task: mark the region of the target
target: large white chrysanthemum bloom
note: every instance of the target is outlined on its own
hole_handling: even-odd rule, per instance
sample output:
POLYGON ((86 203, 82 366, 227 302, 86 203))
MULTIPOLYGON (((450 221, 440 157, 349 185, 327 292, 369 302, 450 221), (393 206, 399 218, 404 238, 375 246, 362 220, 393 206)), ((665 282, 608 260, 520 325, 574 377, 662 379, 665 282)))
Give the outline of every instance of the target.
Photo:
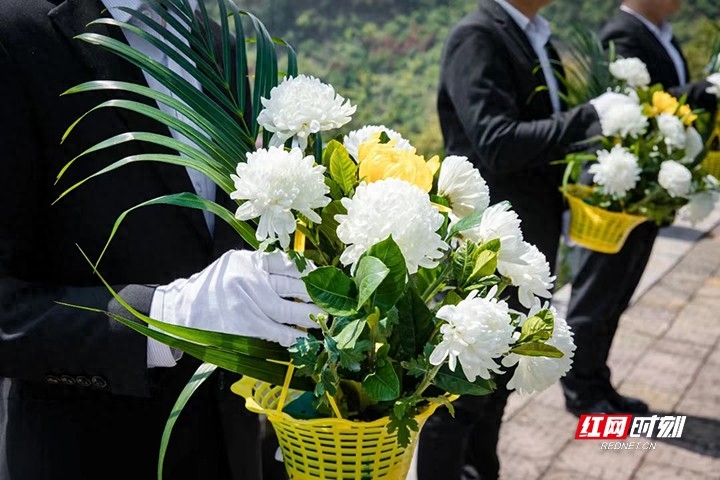
POLYGON ((273 133, 270 142, 270 146, 280 146, 288 139, 296 137, 299 148, 304 150, 307 145, 307 139, 310 134, 338 128, 348 123, 356 109, 349 101, 337 94, 332 86, 324 83, 312 76, 300 75, 296 77, 286 78, 278 85, 272 88, 270 92, 270 98, 261 98, 264 109, 259 113, 257 121, 266 130, 273 133))
POLYGON ((524 265, 527 263, 520 257, 526 253, 527 249, 520 226, 521 221, 508 202, 500 202, 484 210, 480 225, 462 232, 463 237, 481 245, 495 239, 499 239, 501 244, 498 260, 498 269, 502 268, 502 264, 509 263, 524 265))
POLYGON ((617 136, 624 138, 629 136, 634 138, 645 133, 649 125, 648 118, 644 115, 642 106, 635 103, 625 102, 614 106, 607 111, 600 119, 601 126, 603 135, 612 137, 617 136))
POLYGON ((529 394, 547 389, 567 373, 570 369, 576 347, 573 340, 573 335, 565 319, 558 317, 556 309, 546 304, 541 308, 539 300, 536 305, 527 316, 531 317, 541 309, 550 309, 554 316, 554 324, 553 335, 545 344, 555 347, 563 353, 563 357, 559 358, 519 355, 512 352, 502 359, 502 364, 507 367, 517 364, 515 371, 507 386, 509 390, 515 390, 520 394, 529 394))
POLYGON ((401 134, 382 125, 368 125, 350 132, 343 137, 343 144, 350 155, 357 163, 358 159, 358 151, 360 145, 371 138, 373 134, 385 132, 388 137, 392 140, 396 140, 394 147, 399 149, 415 151, 415 150, 407 139, 403 138, 401 134))
POLYGON ((474 381, 478 376, 484 379, 490 379, 491 372, 502 373, 495 360, 508 352, 513 340, 514 328, 511 324, 508 303, 493 298, 497 291, 497 287, 493 287, 484 298, 477 296, 477 291, 473 291, 468 297, 456 305, 445 305, 438 310, 436 317, 447 322, 439 328, 443 338, 430 355, 430 364, 439 365, 447 359, 449 368, 454 371, 458 360, 468 381, 474 381))
POLYGON ((229 195, 234 200, 247 200, 239 206, 235 214, 238 220, 259 219, 256 237, 259 241, 279 239, 283 249, 289 245, 290 235, 296 229, 296 219, 291 211, 298 211, 313 222, 320 223, 322 218, 312 209, 325 207, 331 200, 326 195, 329 191, 324 178, 325 166, 315 165, 314 156, 303 156, 303 151, 295 147, 289 152, 275 146, 268 149, 261 149, 247 154, 247 162, 239 163, 236 170, 237 175, 231 175, 236 190, 229 195))
POLYGON ((686 129, 681 119, 674 115, 666 113, 662 113, 656 117, 658 128, 664 138, 664 142, 670 151, 677 149, 684 149, 687 141, 686 129))
POLYGON ((680 209, 678 213, 679 217, 684 220, 689 222, 694 225, 708 217, 714 209, 717 202, 720 197, 717 192, 709 191, 703 191, 701 192, 690 195, 689 202, 680 209))
POLYGON ((651 80, 646 64, 636 57, 617 59, 609 64, 609 72, 616 78, 626 82, 631 87, 645 87, 649 85, 651 80))
POLYGON ((402 251, 409 273, 415 273, 419 267, 434 268, 448 247, 437 232, 443 222, 443 217, 436 207, 432 205, 428 194, 416 186, 399 179, 389 178, 368 184, 364 183, 360 184, 352 198, 343 198, 341 201, 348 214, 334 216, 339 223, 337 230, 338 238, 348 246, 339 258, 344 265, 355 264, 364 252, 377 243, 391 236, 402 251))
POLYGON ((615 145, 610 151, 604 150, 597 151, 597 163, 592 164, 588 170, 589 174, 594 174, 593 181, 602 187, 604 192, 617 198, 621 198, 630 190, 635 187, 642 171, 638 164, 638 158, 625 148, 619 145, 615 145))
POLYGON ((692 173, 685 166, 678 162, 673 160, 662 161, 658 175, 658 183, 668 192, 671 197, 687 197, 690 192, 692 184, 692 173))
POLYGON ((704 150, 704 143, 702 138, 698 131, 693 127, 686 128, 686 141, 684 153, 684 156, 681 160, 682 163, 687 164, 693 163, 698 155, 704 150))
POLYGON ((485 181, 478 170, 463 156, 447 156, 442 163, 438 179, 438 195, 446 197, 449 201, 453 214, 460 218, 464 218, 475 211, 483 211, 488 207, 490 199, 489 190, 485 181))
POLYGON ((518 287, 518 297, 521 304, 527 308, 532 307, 536 301, 536 296, 546 298, 550 298, 552 295, 553 282, 556 278, 550 274, 550 266, 544 254, 534 245, 524 242, 526 251, 520 258, 525 264, 502 262, 498 262, 498 271, 504 276, 509 278, 512 284, 518 287))

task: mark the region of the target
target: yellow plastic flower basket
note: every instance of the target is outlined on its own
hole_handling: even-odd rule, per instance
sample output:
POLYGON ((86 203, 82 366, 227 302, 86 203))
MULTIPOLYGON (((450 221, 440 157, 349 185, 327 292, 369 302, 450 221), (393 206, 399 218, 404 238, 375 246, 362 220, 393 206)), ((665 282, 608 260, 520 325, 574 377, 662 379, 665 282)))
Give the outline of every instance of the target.
MULTIPOLYGON (((709 174, 720 180, 720 151, 714 150, 709 150, 706 155, 701 164, 701 169, 707 174, 709 174)), ((710 148, 714 141, 719 139, 720 135, 720 127, 716 127, 705 145, 710 148)))
POLYGON ((583 199, 592 192, 592 188, 584 185, 567 185, 563 192, 569 203, 571 216, 570 215, 569 237, 578 244, 591 250, 603 253, 612 254, 619 252, 633 228, 647 220, 647 217, 618 212, 612 212, 585 203, 583 199))
MULTIPOLYGON (((253 412, 265 415, 275 430, 282 453, 285 466, 290 480, 332 479, 390 479, 404 480, 408 474, 418 434, 412 431, 409 445, 403 448, 398 444, 396 435, 387 432, 388 417, 369 422, 358 421, 336 418, 328 418, 304 420, 296 419, 281 411, 286 401, 294 399, 303 392, 289 390, 250 378, 246 377, 232 385, 232 391, 246 399, 246 408, 253 412)), ((439 405, 432 403, 415 418, 420 428, 439 405)))

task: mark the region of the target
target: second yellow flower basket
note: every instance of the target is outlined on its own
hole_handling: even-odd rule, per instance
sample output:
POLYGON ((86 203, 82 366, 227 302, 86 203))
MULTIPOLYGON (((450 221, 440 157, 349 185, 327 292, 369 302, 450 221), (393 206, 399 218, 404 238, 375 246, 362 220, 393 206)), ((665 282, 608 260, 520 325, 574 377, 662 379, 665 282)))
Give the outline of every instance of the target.
POLYGON ((619 252, 633 228, 647 220, 644 216, 633 215, 621 212, 613 212, 587 204, 584 200, 592 191, 592 187, 581 185, 567 185, 562 192, 569 202, 571 217, 570 215, 569 237, 578 244, 588 249, 602 253, 613 254, 619 252))

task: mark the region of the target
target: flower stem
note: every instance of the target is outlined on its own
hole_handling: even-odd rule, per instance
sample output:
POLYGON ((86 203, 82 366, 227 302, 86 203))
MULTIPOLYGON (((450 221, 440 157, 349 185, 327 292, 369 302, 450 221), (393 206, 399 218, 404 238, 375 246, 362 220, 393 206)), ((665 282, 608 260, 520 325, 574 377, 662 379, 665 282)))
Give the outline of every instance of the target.
POLYGON ((442 271, 438 276, 426 289, 423 293, 421 297, 426 304, 430 301, 437 292, 437 291, 442 284, 450 273, 451 266, 451 262, 448 262, 444 267, 442 271))

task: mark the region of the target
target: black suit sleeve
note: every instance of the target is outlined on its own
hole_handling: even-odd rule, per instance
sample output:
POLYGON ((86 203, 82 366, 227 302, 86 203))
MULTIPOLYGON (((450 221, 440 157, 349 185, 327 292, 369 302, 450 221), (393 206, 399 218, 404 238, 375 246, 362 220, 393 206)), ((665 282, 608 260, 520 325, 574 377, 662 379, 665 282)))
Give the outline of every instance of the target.
POLYGON ((546 166, 549 158, 558 159, 550 153, 559 146, 566 146, 586 138, 586 130, 598 120, 593 106, 585 105, 538 120, 523 120, 521 111, 527 98, 522 98, 517 91, 511 65, 512 59, 507 58, 506 50, 499 45, 492 32, 481 29, 467 29, 456 34, 449 42, 443 61, 443 80, 448 94, 467 136, 472 143, 477 155, 485 163, 485 167, 498 174, 514 173, 524 169, 546 166))
MULTIPOLYGON (((0 222, 0 375, 39 383, 65 376, 75 379, 80 377, 100 379, 91 388, 99 388, 116 393, 142 396, 149 393, 146 363, 146 338, 104 315, 62 305, 73 304, 123 313, 123 309, 115 303, 106 287, 80 286, 58 284, 46 274, 47 247, 54 238, 48 238, 46 227, 53 219, 50 211, 52 175, 48 175, 48 169, 55 168, 58 160, 51 166, 43 151, 42 133, 31 103, 33 92, 26 89, 22 67, 12 60, 9 50, 11 46, 0 30, 0 157, 2 218, 0 222)), ((147 312, 154 291, 151 287, 129 286, 123 289, 138 308, 147 312)))

